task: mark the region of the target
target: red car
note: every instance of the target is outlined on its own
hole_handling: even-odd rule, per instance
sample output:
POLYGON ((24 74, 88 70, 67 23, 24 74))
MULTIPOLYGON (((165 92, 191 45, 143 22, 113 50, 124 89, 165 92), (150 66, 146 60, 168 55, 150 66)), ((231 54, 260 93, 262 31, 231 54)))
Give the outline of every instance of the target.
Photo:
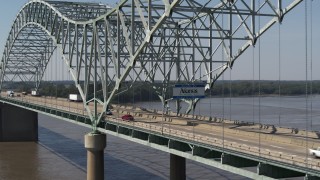
POLYGON ((134 119, 135 118, 131 115, 127 114, 128 115, 123 115, 122 118, 122 120, 133 121, 134 119))

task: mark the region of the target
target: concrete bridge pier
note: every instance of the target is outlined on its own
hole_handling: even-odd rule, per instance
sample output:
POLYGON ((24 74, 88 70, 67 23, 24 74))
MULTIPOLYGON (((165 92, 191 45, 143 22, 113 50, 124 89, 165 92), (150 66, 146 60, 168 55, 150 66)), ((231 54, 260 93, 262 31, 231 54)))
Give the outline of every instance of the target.
POLYGON ((186 178, 186 159, 183 157, 172 154, 170 154, 170 180, 185 180, 186 178))
POLYGON ((0 142, 9 142, 34 141, 38 141, 38 113, 25 109, 15 106, 3 103, 0 103, 0 142))
POLYGON ((89 133, 85 135, 84 139, 85 147, 87 150, 87 180, 104 180, 104 150, 106 146, 106 136, 105 134, 97 133, 89 133))

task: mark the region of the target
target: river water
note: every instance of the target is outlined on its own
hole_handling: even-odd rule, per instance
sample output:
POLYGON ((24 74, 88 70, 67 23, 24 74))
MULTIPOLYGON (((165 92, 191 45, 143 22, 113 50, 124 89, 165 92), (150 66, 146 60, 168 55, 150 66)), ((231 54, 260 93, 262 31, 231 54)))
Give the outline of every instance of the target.
MULTIPOLYGON (((59 120, 43 115, 39 115, 39 143, 28 142, 0 143, 0 180, 49 180, 64 179, 73 180, 86 179, 86 151, 83 144, 83 135, 91 130, 90 129, 59 120)), ((208 98, 201 101, 193 113, 197 114, 235 119, 244 121, 259 122, 289 127, 294 127, 305 129, 320 130, 320 125, 319 116, 320 96, 313 96, 308 99, 302 97, 266 97, 254 98, 250 97, 228 98, 208 98)), ((109 135, 107 137, 107 147, 105 151, 105 179, 112 180, 160 180, 169 179, 169 154, 134 143, 109 135)), ((208 166, 202 164, 187 160, 187 180, 201 180, 246 179, 246 178, 208 166)), ((162 109, 160 102, 145 102, 143 103, 136 103, 133 105, 157 109, 162 109)), ((172 109, 174 104, 169 104, 172 109)))
MULTIPOLYGON (((200 100, 195 110, 190 114, 216 117, 223 117, 226 119, 240 120, 240 121, 260 123, 267 124, 271 124, 283 127, 288 127, 320 131, 320 95, 310 96, 307 98, 304 96, 281 96, 280 98, 277 96, 257 97, 217 98, 207 98, 200 100)), ((162 110, 163 108, 160 102, 145 102, 141 103, 135 103, 134 106, 141 106, 147 108, 162 110)), ((176 113, 174 102, 169 104, 171 110, 176 113)), ((182 111, 187 108, 184 104, 182 111)))
MULTIPOLYGON (((30 142, 0 143, 0 180, 86 180, 86 150, 84 149, 83 138, 84 134, 91 130, 86 128, 47 116, 39 115, 39 143, 30 142)), ((169 154, 141 145, 109 135, 107 137, 107 146, 105 150, 105 179, 110 180, 164 180, 169 179, 169 154)), ((206 180, 247 179, 238 175, 188 160, 187 161, 187 180, 206 180)))

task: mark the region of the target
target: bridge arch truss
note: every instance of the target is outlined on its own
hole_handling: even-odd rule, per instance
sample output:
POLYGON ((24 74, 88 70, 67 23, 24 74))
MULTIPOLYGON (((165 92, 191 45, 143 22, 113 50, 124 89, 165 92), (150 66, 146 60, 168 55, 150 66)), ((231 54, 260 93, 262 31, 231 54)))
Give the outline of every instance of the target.
MULTIPOLYGON (((33 0, 24 5, 18 14, 13 24, 7 40, 1 61, 1 85, 7 81, 32 81, 36 82, 35 88, 38 89, 45 72, 48 68, 49 61, 53 59, 53 52, 58 51, 66 65, 84 102, 83 104, 92 122, 93 131, 97 126, 113 97, 129 89, 138 82, 143 82, 153 88, 165 105, 171 98, 166 95, 174 83, 184 84, 205 83, 205 89, 209 90, 226 69, 233 67, 235 60, 249 47, 255 44, 258 38, 277 22, 282 22, 283 16, 304 0, 262 0, 260 4, 254 0, 247 1, 239 0, 213 0, 209 1, 183 0, 145 0, 121 0, 115 8, 99 3, 89 3, 33 0), (161 82, 161 86, 154 86, 155 82, 161 82), (257 21, 261 22, 261 26, 258 25, 257 21)), ((189 105, 187 111, 192 111, 199 99, 184 99, 189 105)), ((177 112, 180 108, 180 100, 177 100, 177 112)))

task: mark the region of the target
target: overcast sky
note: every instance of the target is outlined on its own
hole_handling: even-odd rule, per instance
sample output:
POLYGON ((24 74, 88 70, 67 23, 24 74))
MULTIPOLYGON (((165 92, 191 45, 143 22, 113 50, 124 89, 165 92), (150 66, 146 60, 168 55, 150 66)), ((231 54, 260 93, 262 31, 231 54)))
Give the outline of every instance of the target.
MULTIPOLYGON (((305 3, 303 2, 286 16, 280 28, 281 48, 281 56, 280 60, 281 64, 280 68, 281 80, 306 80, 305 35, 305 15, 304 11, 305 7, 305 3)), ((260 69, 261 79, 266 80, 279 80, 279 45, 278 41, 279 37, 279 25, 275 24, 261 39, 260 69)), ((312 54, 312 78, 319 80, 320 78, 320 73, 319 69, 320 65, 320 34, 320 19, 320 0, 313 0, 312 4, 313 12, 313 22, 308 25, 309 32, 308 57, 309 55, 308 70, 308 79, 311 80, 311 35, 311 24, 312 26, 313 35, 312 54)), ((259 68, 258 51, 258 46, 255 48, 250 48, 236 61, 231 73, 231 77, 236 80, 241 79, 258 79, 259 68), (255 59, 253 62, 253 55, 254 54, 255 59)), ((2 54, 7 37, 14 19, 21 8, 28 0, 8 0, 0 6, 0 52, 2 54)), ((102 0, 93 2, 100 2, 106 4, 114 5, 117 1, 115 0, 102 0)), ((225 72, 224 79, 229 79, 230 72, 225 72)), ((311 15, 309 11, 308 17, 310 21, 311 15)), ((308 0, 309 6, 312 0, 308 0)), ((310 5, 307 10, 311 10, 310 5)), ((79 1, 87 1, 85 0, 76 0, 79 1)))

